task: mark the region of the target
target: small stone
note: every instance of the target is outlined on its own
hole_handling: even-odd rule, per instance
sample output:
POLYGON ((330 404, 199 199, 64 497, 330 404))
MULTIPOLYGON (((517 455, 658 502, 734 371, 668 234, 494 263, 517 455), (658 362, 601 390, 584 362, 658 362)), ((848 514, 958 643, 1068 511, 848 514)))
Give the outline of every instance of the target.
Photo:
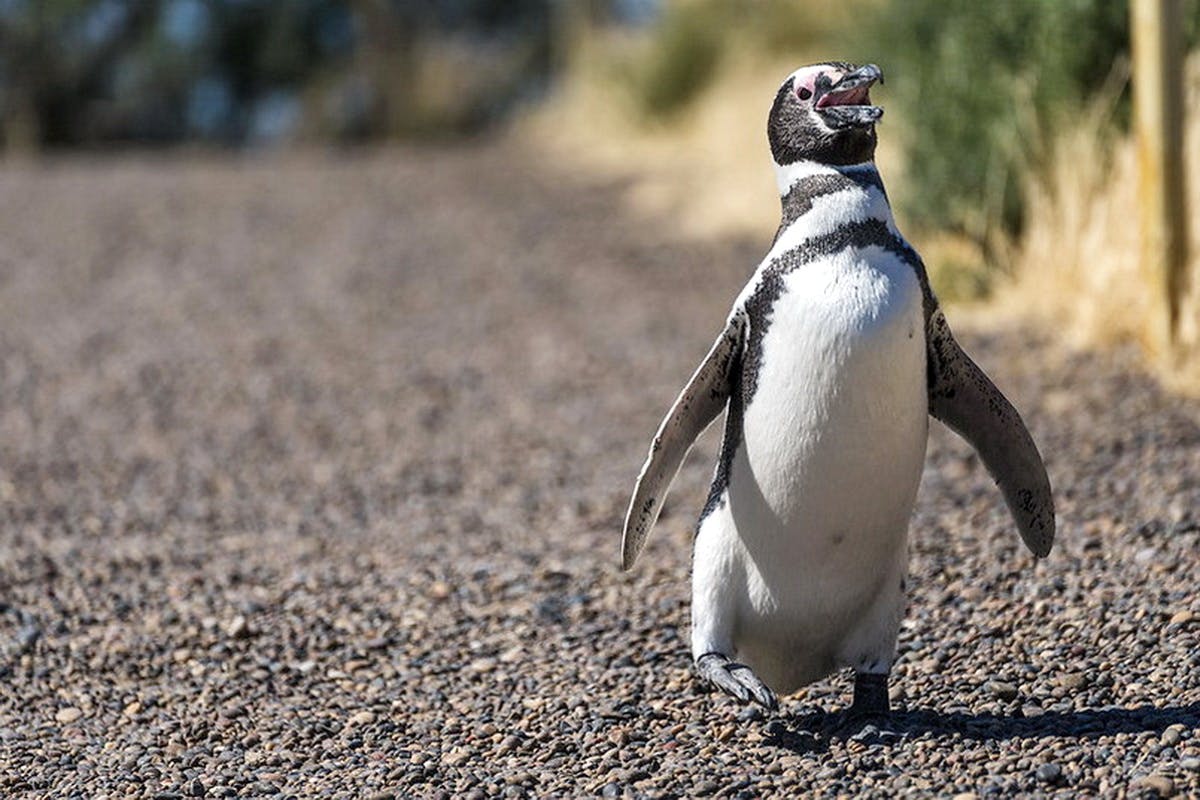
POLYGON ((757 706, 749 705, 740 710, 737 715, 739 721, 746 722, 752 722, 762 719, 762 712, 757 706))
POLYGON ((603 786, 600 791, 601 796, 607 798, 615 798, 621 796, 621 788, 616 782, 610 782, 603 786))
POLYGON ((533 781, 533 774, 527 771, 518 771, 507 776, 505 780, 509 785, 519 785, 533 781))
POLYGON ((352 715, 347 722, 352 725, 366 725, 375 721, 376 717, 375 713, 369 710, 361 710, 352 715))
POLYGON ((446 583, 442 581, 434 581, 429 587, 428 593, 430 597, 436 600, 443 600, 450 596, 451 592, 450 586, 446 583))
POLYGON ((1169 620, 1169 625, 1187 625, 1191 623, 1196 619, 1196 615, 1190 610, 1184 609, 1173 614, 1169 620))
POLYGON ((42 629, 33 623, 22 627, 18 632, 16 638, 17 652, 21 654, 27 653, 33 649, 37 641, 42 637, 42 629))
POLYGON ((973 792, 964 792, 953 795, 952 800, 978 800, 978 795, 973 792))
POLYGON ((1161 735, 1160 740, 1163 745, 1172 746, 1179 744, 1181 737, 1180 730, 1173 728, 1168 728, 1161 735))
POLYGON ((520 737, 510 734, 501 743, 498 750, 502 753, 510 752, 517 749, 521 743, 520 737))
POLYGON ((135 700, 126 705, 123 710, 123 715, 129 717, 134 716, 140 712, 142 708, 142 704, 138 701, 135 700))
POLYGON ((229 638, 238 639, 242 639, 249 638, 253 633, 245 616, 243 615, 238 615, 231 620, 226 626, 225 631, 229 638))
POLYGON ((1152 774, 1136 780, 1131 783, 1130 788, 1135 790, 1148 791, 1155 793, 1158 797, 1167 798, 1172 797, 1175 793, 1175 786, 1173 780, 1167 776, 1156 774, 1152 774))
POLYGON ((187 794, 193 797, 203 797, 206 793, 206 788, 199 778, 195 778, 187 786, 187 794))
POLYGON ((1077 672, 1075 673, 1068 673, 1060 676, 1057 683, 1064 688, 1070 690, 1077 690, 1086 686, 1088 682, 1088 676, 1084 673, 1077 672))
POLYGON ((56 721, 61 724, 69 724, 73 723, 82 717, 83 713, 79 708, 73 707, 65 707, 58 710, 55 716, 56 721))
POLYGON ((1017 688, 1014 684, 1002 681, 989 681, 986 685, 987 690, 996 697, 1001 700, 1007 701, 1015 699, 1018 693, 1017 688))
POLYGON ((1188 757, 1180 760, 1179 765, 1182 770, 1193 772, 1200 772, 1200 758, 1188 757))
POLYGON ((1049 762, 1038 767, 1035 774, 1037 779, 1044 783, 1056 783, 1062 779, 1062 768, 1058 763, 1049 762))

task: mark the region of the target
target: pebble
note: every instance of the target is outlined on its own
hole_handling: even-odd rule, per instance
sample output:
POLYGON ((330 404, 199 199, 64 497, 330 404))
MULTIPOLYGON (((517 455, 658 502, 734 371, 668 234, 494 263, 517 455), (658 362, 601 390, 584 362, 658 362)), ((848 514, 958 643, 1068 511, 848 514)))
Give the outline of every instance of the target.
POLYGON ((1152 774, 1133 781, 1130 785, 1131 789, 1151 792, 1159 797, 1166 798, 1173 797, 1176 791, 1174 781, 1168 776, 1157 774, 1152 774))
POLYGON ((1067 673, 1059 676, 1058 684, 1064 688, 1070 690, 1077 690, 1082 688, 1088 684, 1088 677, 1085 673, 1076 672, 1074 673, 1067 673))
POLYGON ((70 724, 75 722, 83 716, 83 711, 76 707, 69 706, 61 708, 56 712, 55 717, 56 721, 61 724, 70 724))
POLYGON ((473 754, 469 749, 459 747, 454 749, 446 756, 442 760, 444 765, 452 767, 460 766, 473 758, 473 754))
POLYGON ((22 654, 30 652, 42 636, 42 630, 37 624, 28 624, 21 627, 18 631, 16 637, 16 649, 17 653, 22 654))
POLYGON ((1037 769, 1035 774, 1038 780, 1044 783, 1056 783, 1061 780, 1063 773, 1062 767, 1056 763, 1051 762, 1040 765, 1037 769))
POLYGON ((1142 565, 1150 564, 1158 558, 1160 554, 1159 548, 1151 547, 1148 547, 1137 550, 1134 556, 1134 560, 1137 564, 1142 565))
POLYGON ((1006 701, 1016 699, 1018 692, 1017 687, 1012 683, 1001 681, 989 681, 986 687, 990 693, 1002 700, 1006 701))
POLYGON ((253 633, 247 619, 244 615, 237 615, 226 625, 225 632, 228 637, 234 639, 242 639, 249 638, 253 633))

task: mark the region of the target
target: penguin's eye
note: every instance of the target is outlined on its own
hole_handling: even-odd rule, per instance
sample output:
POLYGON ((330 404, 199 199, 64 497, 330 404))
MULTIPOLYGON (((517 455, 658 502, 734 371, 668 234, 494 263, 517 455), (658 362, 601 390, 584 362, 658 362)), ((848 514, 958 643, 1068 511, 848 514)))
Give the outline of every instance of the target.
POLYGON ((809 100, 812 96, 812 91, 805 87, 803 87, 797 92, 799 99, 804 100, 809 100))

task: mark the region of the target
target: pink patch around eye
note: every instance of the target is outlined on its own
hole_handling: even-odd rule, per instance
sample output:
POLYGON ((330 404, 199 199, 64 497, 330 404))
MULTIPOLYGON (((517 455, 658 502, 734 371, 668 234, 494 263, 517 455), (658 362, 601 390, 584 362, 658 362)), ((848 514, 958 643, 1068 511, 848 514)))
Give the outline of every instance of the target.
POLYGON ((814 85, 817 74, 815 73, 796 75, 794 89, 800 100, 809 100, 814 95, 814 85))

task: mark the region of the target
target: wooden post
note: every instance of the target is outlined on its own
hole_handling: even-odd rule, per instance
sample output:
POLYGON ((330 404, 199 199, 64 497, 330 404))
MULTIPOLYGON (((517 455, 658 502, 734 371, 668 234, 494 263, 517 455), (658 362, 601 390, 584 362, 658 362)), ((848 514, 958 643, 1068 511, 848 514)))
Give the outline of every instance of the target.
POLYGON ((1131 17, 1133 64, 1133 91, 1139 174, 1139 201, 1142 267, 1161 293, 1166 312, 1159 328, 1160 345, 1170 352, 1177 343, 1182 299, 1186 288, 1186 221, 1184 205, 1183 134, 1183 43, 1182 4, 1180 0, 1131 0, 1131 17))

